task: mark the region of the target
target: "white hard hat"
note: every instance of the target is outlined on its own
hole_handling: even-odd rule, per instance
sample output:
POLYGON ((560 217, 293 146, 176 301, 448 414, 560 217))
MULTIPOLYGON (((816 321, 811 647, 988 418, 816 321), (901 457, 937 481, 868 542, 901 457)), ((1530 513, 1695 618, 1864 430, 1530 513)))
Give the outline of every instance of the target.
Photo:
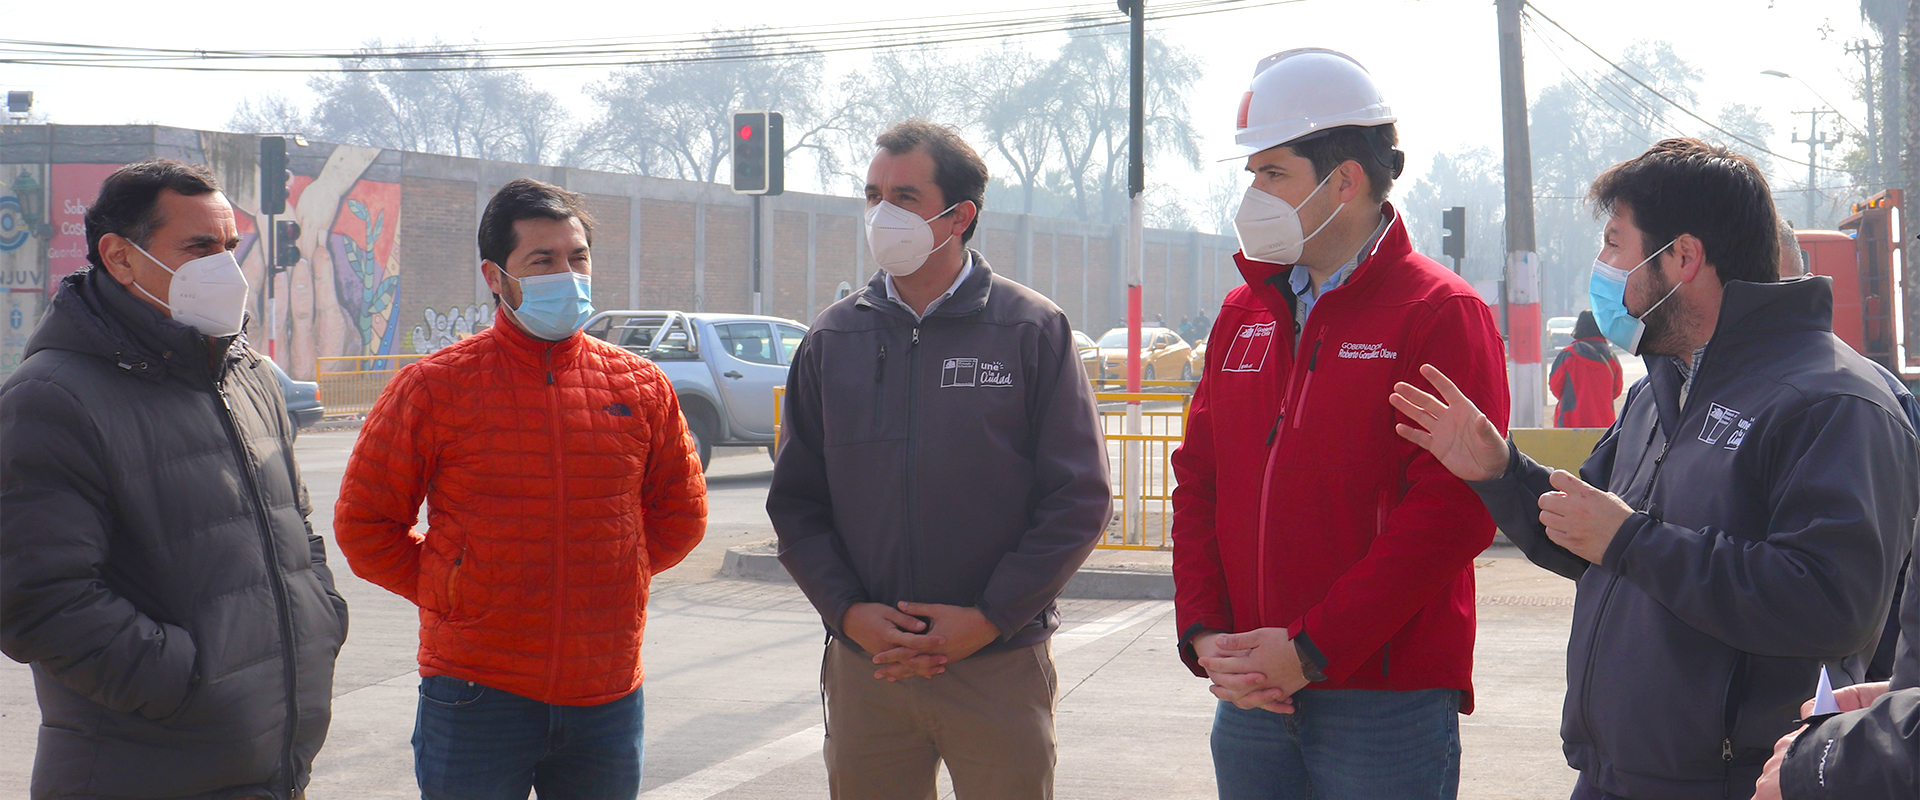
POLYGON ((1239 107, 1234 144, 1237 157, 1244 157, 1287 143, 1316 132, 1343 126, 1377 126, 1398 121, 1363 66, 1347 55, 1325 48, 1301 48, 1274 54, 1260 61, 1239 107))

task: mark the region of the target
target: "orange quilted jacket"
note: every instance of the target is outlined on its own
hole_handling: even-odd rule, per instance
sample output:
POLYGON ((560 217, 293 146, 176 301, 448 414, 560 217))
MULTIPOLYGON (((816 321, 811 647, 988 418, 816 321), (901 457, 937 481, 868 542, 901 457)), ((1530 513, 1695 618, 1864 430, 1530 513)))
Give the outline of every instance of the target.
POLYGON ((493 326, 399 371, 370 410, 347 467, 335 513, 335 538, 355 573, 416 603, 421 621, 419 659, 422 675, 448 675, 552 704, 593 705, 620 699, 642 683, 640 654, 650 578, 684 558, 705 533, 706 503, 702 472, 671 384, 654 364, 581 333, 556 344, 534 339, 497 313, 493 326), (428 503, 428 529, 413 529, 423 497, 428 503))

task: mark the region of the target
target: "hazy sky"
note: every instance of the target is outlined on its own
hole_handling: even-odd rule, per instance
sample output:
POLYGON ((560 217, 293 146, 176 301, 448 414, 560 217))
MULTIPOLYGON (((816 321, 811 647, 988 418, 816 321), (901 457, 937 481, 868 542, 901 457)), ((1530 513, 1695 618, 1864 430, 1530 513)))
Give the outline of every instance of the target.
MULTIPOLYGON (((78 6, 50 3, 10 3, 0 38, 182 48, 300 49, 349 48, 369 39, 491 43, 651 34, 695 33, 719 26, 792 26, 1018 9, 1061 3, 980 0, 964 5, 767 0, 540 3, 469 0, 460 4, 398 0, 273 4, 227 3, 203 7, 111 0, 78 6)), ((1411 180, 1426 169, 1434 153, 1477 145, 1500 147, 1495 10, 1491 0, 1303 0, 1298 3, 1168 21, 1154 27, 1203 61, 1205 73, 1189 103, 1196 126, 1206 139, 1208 161, 1225 155, 1237 102, 1259 57, 1295 46, 1325 46, 1351 53, 1371 70, 1398 115, 1411 180)), ((1698 110, 1710 119, 1725 102, 1758 105, 1775 127, 1770 149, 1804 160, 1808 149, 1789 140, 1800 119, 1789 114, 1820 103, 1801 83, 1760 75, 1761 70, 1782 70, 1804 80, 1856 122, 1865 123, 1865 107, 1853 100, 1849 82, 1859 74, 1859 61, 1841 50, 1846 43, 1870 35, 1853 0, 1535 0, 1537 6, 1612 58, 1638 39, 1665 39, 1706 73, 1698 110)), ((104 124, 139 122, 219 130, 241 99, 271 91, 307 98, 304 75, 249 75, 0 66, 0 88, 35 90, 37 108, 57 123, 104 124)), ((604 69, 538 70, 532 77, 584 116, 592 112, 579 88, 607 73, 604 69)), ((1558 80, 1565 69, 1537 39, 1528 38, 1527 80, 1530 94, 1558 80)), ((1197 193, 1206 181, 1183 167, 1150 176, 1197 193)), ((863 66, 865 54, 835 55, 828 69, 837 74, 863 66)), ((1582 69, 1599 65, 1583 53, 1570 53, 1569 61, 1582 69)), ((1038 37, 1031 46, 1051 51, 1061 40, 1038 37)), ((1120 16, 1110 1, 1090 7, 1120 16)), ((794 177, 801 189, 814 180, 805 173, 794 177)))

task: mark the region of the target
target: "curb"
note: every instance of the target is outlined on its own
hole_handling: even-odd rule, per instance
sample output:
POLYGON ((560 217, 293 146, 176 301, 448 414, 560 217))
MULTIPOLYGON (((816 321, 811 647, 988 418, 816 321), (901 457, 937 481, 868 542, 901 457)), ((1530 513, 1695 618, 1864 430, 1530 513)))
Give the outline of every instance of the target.
MULTIPOLYGON (((1079 599, 1173 599, 1174 585, 1170 571, 1099 568, 1081 568, 1071 579, 1062 593, 1063 597, 1079 599)), ((726 552, 719 574, 726 577, 777 583, 794 584, 792 578, 777 559, 773 541, 729 548, 726 552)))

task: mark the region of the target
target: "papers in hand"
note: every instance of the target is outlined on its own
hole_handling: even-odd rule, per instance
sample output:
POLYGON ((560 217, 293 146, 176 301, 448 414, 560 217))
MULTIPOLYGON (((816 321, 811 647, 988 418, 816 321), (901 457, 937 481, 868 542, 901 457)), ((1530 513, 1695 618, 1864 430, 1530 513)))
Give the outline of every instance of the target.
POLYGON ((1831 683, 1827 668, 1822 666, 1812 712, 1812 716, 1819 716, 1829 714, 1839 713, 1841 710, 1837 703, 1831 683))

